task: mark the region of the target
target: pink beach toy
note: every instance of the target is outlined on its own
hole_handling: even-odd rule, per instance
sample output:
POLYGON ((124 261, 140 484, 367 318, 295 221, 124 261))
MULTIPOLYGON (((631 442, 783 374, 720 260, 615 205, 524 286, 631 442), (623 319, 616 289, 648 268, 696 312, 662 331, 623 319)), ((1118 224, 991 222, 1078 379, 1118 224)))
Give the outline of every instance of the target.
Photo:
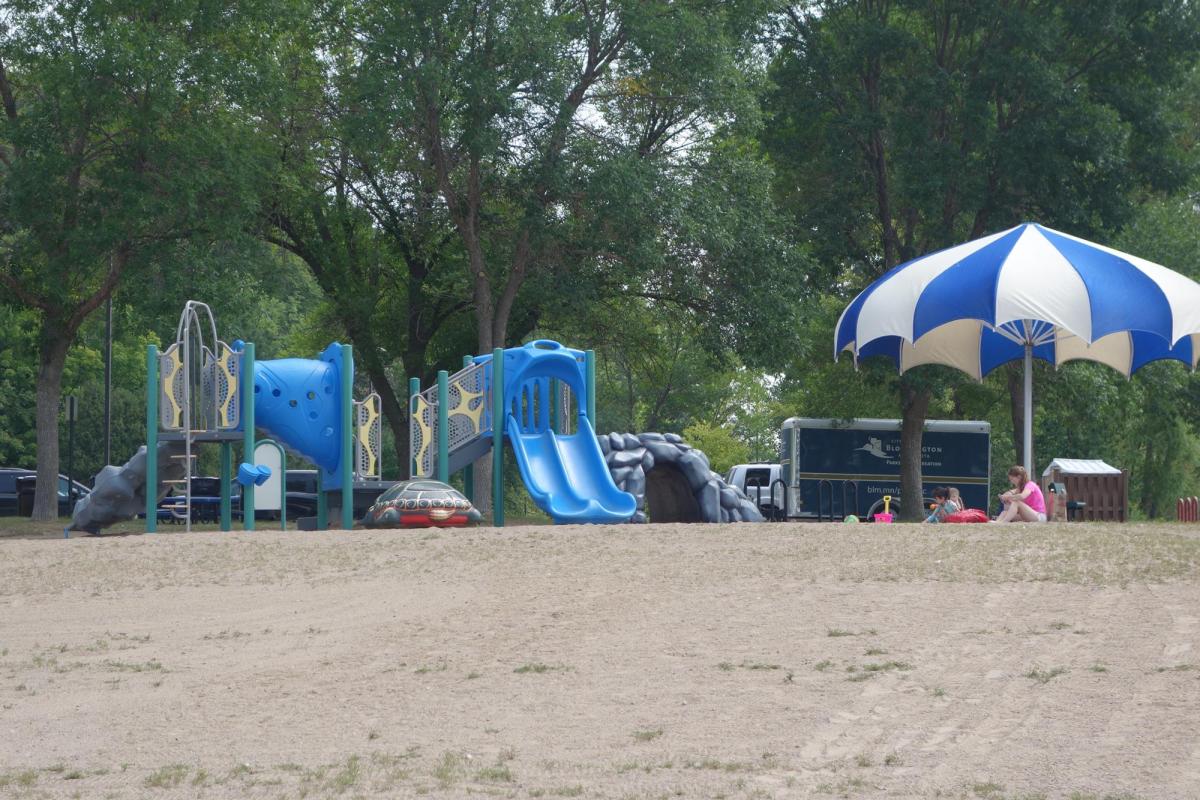
POLYGON ((890 512, 890 503, 892 498, 889 494, 882 497, 884 504, 884 511, 874 515, 874 521, 877 523, 892 523, 893 520, 893 516, 890 512))

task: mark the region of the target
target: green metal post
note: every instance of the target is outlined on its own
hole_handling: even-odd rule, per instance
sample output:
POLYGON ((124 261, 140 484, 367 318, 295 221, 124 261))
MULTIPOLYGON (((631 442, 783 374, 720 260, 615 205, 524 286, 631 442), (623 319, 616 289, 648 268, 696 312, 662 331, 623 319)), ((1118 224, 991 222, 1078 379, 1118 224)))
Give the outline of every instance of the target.
POLYGON ((317 530, 325 530, 328 528, 328 507, 322 472, 319 468, 317 474, 317 530))
MULTIPOLYGON (((242 423, 244 432, 243 445, 243 461, 252 464, 254 460, 255 438, 255 404, 254 400, 255 346, 253 342, 246 342, 242 356, 240 389, 242 405, 242 423)), ((255 530, 255 521, 254 484, 242 486, 242 500, 243 530, 251 531, 255 530)))
POLYGON ((493 504, 493 524, 497 527, 504 527, 503 460, 504 431, 506 423, 504 400, 503 360, 505 351, 501 348, 495 348, 493 352, 491 375, 493 456, 492 482, 493 504))
POLYGON ((146 532, 151 533, 156 531, 157 517, 158 477, 157 473, 158 459, 158 399, 159 395, 158 354, 157 347, 152 344, 147 346, 147 410, 146 423, 147 427, 146 442, 146 532))
MULTIPOLYGON (((474 482, 473 465, 469 464, 463 469, 464 487, 464 493, 468 500, 474 502, 474 482)), ((463 368, 465 369, 471 366, 474 360, 472 356, 466 355, 463 358, 463 368)))
POLYGON ((231 494, 232 490, 232 465, 233 459, 231 442, 223 441, 220 445, 220 491, 221 495, 220 508, 220 530, 229 532, 232 528, 231 494))
POLYGON ((352 347, 348 345, 341 345, 342 365, 341 384, 343 427, 344 433, 341 444, 342 513, 341 525, 344 530, 352 530, 354 522, 353 498, 354 494, 353 475, 353 446, 355 431, 355 422, 353 392, 354 364, 352 347))
POLYGON ((448 459, 448 443, 449 437, 448 408, 449 404, 448 395, 448 371, 440 370, 437 374, 437 395, 438 399, 437 418, 437 481, 447 482, 449 478, 448 459))
POLYGON ((287 522, 287 454, 280 448, 281 467, 280 482, 280 523, 281 530, 287 531, 286 521, 287 522))
MULTIPOLYGON (((420 394, 420 379, 415 377, 409 378, 409 398, 408 411, 410 416, 415 413, 415 403, 414 399, 416 395, 420 394)), ((409 474, 410 479, 418 477, 419 473, 419 469, 416 460, 416 453, 412 451, 413 442, 410 432, 409 474)), ((410 422, 410 430, 411 432, 411 420, 410 422)))
POLYGON ((596 401, 595 384, 596 380, 595 357, 595 351, 589 349, 585 353, 587 418, 595 431, 597 426, 595 405, 596 401))

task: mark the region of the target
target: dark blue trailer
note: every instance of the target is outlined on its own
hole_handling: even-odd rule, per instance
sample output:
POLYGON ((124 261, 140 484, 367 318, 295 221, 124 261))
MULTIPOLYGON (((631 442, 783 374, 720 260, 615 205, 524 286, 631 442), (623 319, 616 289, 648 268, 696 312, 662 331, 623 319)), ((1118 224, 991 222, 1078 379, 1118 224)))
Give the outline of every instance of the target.
MULTIPOLYGON (((874 419, 789 418, 783 425, 781 436, 781 460, 783 479, 787 487, 787 514, 791 519, 842 519, 851 513, 865 520, 882 510, 884 495, 891 495, 893 510, 903 502, 900 496, 900 420, 874 419)), ((982 421, 953 421, 931 420, 925 424, 922 449, 923 508, 929 505, 934 487, 945 485, 958 488, 968 508, 989 509, 990 445, 990 424, 982 421)))

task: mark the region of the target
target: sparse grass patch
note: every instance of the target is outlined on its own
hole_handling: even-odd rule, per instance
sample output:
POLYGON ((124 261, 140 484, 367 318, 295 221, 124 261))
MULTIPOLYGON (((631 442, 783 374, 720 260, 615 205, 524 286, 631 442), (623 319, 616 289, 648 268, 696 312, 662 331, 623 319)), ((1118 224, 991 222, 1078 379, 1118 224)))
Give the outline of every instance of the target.
POLYGON ((643 742, 651 741, 662 736, 664 732, 660 727, 659 729, 649 730, 642 730, 634 731, 633 737, 636 741, 643 742))
POLYGON ((466 680, 473 680, 482 677, 482 673, 476 671, 472 671, 466 675, 466 680))
POLYGON ((475 780, 486 782, 497 782, 510 783, 515 780, 513 774, 507 766, 499 765, 482 768, 475 775, 475 780))
POLYGON ((514 669, 514 673, 519 674, 543 674, 549 672, 554 672, 569 671, 570 667, 563 665, 549 665, 538 662, 531 662, 514 669))
POLYGON ((1098 662, 1092 665, 1088 668, 1090 672, 1099 673, 1108 673, 1108 667, 1102 663, 1098 662))
POLYGON ((111 660, 106 660, 102 663, 105 668, 113 671, 122 672, 162 672, 166 670, 163 665, 155 659, 144 662, 126 662, 111 660))
POLYGON ((908 671, 912 669, 911 665, 905 662, 895 661, 888 661, 880 663, 873 663, 863 664, 862 670, 869 672, 884 672, 896 670, 901 671, 908 671))
POLYGON ((445 672, 448 668, 447 663, 443 660, 431 666, 429 665, 423 665, 414 670, 414 674, 426 674, 432 672, 445 672))
POLYGON ((1191 671, 1200 669, 1200 665, 1188 663, 1182 663, 1171 666, 1163 666, 1156 668, 1155 672, 1160 673, 1171 671, 1178 672, 1191 671))
POLYGON ((1071 623, 1060 621, 1052 622, 1049 627, 1054 630, 1064 630, 1074 627, 1071 623))
POLYGON ((946 693, 943 687, 937 687, 932 691, 933 697, 940 698, 945 697, 946 693))
POLYGON ((584 793, 584 789, 582 785, 576 785, 572 786, 566 786, 560 787, 550 790, 550 794, 561 797, 579 797, 584 793))
POLYGON ((361 777, 360 758, 356 755, 350 755, 340 770, 331 777, 326 786, 327 790, 339 794, 343 793, 358 784, 361 777))
POLYGON ((754 769, 753 765, 747 763, 734 761, 723 762, 717 759, 709 758, 705 758, 700 760, 686 763, 685 766, 690 769, 723 771, 733 773, 738 772, 751 771, 754 769))
POLYGON ((870 648, 865 651, 865 655, 869 656, 882 655, 887 654, 886 650, 879 648, 870 648))
POLYGON ((757 662, 743 661, 740 665, 742 668, 750 670, 778 670, 782 668, 781 665, 761 662, 757 662))
POLYGON ((832 661, 827 659, 819 662, 814 665, 814 669, 819 672, 823 672, 827 670, 833 666, 832 661))
POLYGON ((988 799, 1002 797, 1004 786, 990 781, 986 782, 973 784, 971 788, 972 792, 976 797, 988 799))
POLYGON ((443 788, 449 787, 461 780, 464 774, 463 758, 457 753, 446 751, 440 757, 433 770, 433 776, 443 788))
POLYGON ((837 628, 829 628, 827 631, 827 637, 844 637, 855 636, 856 634, 848 630, 837 628))
POLYGON ((902 759, 898 755, 893 753, 886 756, 883 762, 885 766, 898 766, 903 764, 902 759))
POLYGON ((172 789, 179 785, 187 776, 189 769, 186 765, 178 764, 172 764, 161 768, 152 773, 143 781, 143 785, 148 788, 172 789))
POLYGON ((735 670, 735 665, 730 662, 725 661, 717 664, 717 668, 722 671, 726 671, 727 672, 735 670))
POLYGON ((1024 677, 1034 680, 1041 684, 1045 684, 1054 678, 1067 673, 1069 671, 1064 667, 1054 667, 1048 670, 1043 670, 1035 666, 1029 672, 1025 673, 1024 677))
POLYGON ((870 758, 864 754, 861 754, 855 757, 855 764, 859 767, 871 767, 873 764, 870 758))
POLYGON ((15 786, 21 788, 29 788, 35 785, 39 776, 36 771, 31 769, 26 769, 14 772, 0 773, 0 788, 5 788, 11 786, 15 786))

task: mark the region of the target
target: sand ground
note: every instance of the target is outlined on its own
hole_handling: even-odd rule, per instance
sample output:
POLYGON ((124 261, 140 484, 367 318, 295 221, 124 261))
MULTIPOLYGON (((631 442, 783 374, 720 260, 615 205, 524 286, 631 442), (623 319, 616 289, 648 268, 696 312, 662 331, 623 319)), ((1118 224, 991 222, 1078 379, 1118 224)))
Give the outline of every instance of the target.
POLYGON ((667 525, 320 533, 182 533, 75 539, 0 538, 0 797, 163 798, 446 797, 722 798, 787 797, 1162 799, 1200 797, 1200 531, 1175 525, 969 526, 667 525))

